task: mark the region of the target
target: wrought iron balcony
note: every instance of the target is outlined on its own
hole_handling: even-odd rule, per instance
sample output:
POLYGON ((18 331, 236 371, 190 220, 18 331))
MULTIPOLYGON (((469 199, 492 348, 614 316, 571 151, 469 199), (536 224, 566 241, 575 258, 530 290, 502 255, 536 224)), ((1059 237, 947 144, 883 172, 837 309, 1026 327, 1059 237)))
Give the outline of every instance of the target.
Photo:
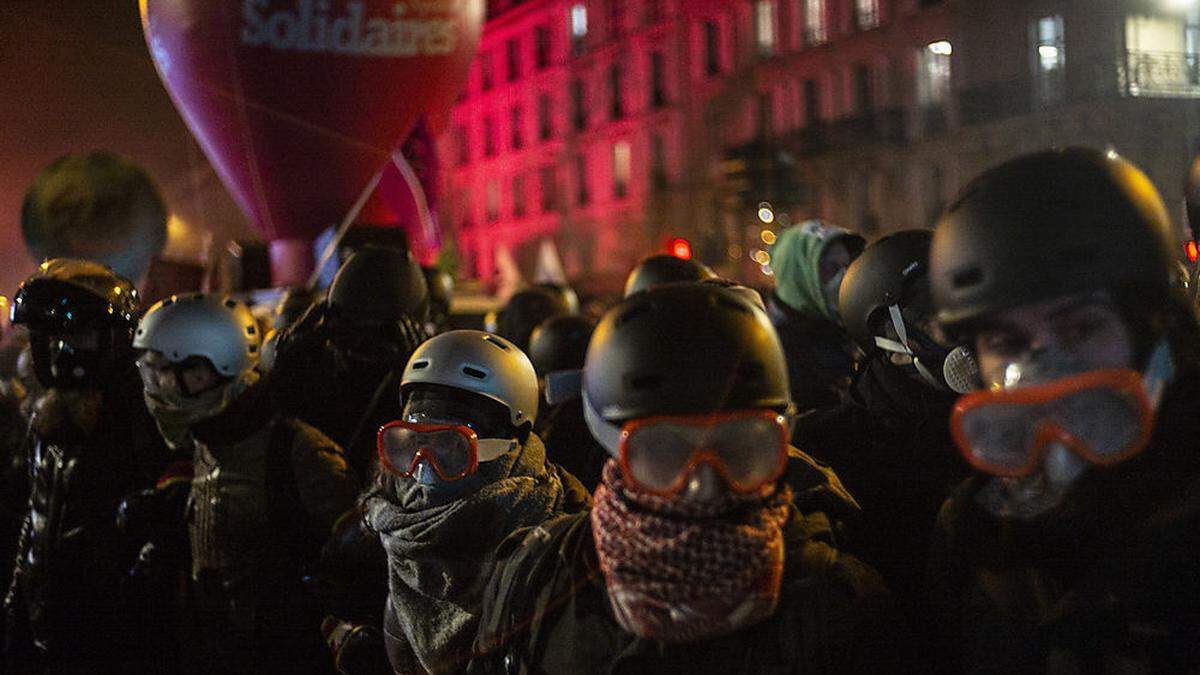
POLYGON ((1125 94, 1131 96, 1164 97, 1200 97, 1200 54, 1194 53, 1165 52, 1129 50, 1118 67, 1120 82, 1125 94))

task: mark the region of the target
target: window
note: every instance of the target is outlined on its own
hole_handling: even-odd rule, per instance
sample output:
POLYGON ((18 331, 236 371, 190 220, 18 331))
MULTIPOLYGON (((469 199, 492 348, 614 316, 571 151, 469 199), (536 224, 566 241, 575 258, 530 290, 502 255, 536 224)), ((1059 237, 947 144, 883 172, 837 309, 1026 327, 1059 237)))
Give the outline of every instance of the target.
POLYGON ((555 210, 558 204, 558 192, 555 165, 544 165, 539 170, 539 178, 541 193, 541 199, 540 206, 542 212, 549 212, 555 210))
POLYGON ((870 113, 873 108, 873 101, 871 81, 871 70, 868 64, 856 64, 853 71, 855 99, 855 111, 860 115, 866 115, 870 113))
POLYGON ((534 31, 535 39, 535 67, 540 70, 549 66, 550 56, 550 36, 549 29, 544 26, 537 26, 534 31))
POLYGON ((667 101, 665 86, 665 71, 664 58, 662 52, 653 52, 651 55, 651 106, 655 108, 660 108, 665 106, 667 101))
POLYGON ((879 0, 855 0, 854 5, 855 23, 860 30, 870 30, 880 25, 880 13, 879 0))
POLYGON ((611 38, 615 38, 621 35, 622 29, 622 4, 621 0, 608 0, 608 4, 609 14, 608 18, 609 26, 609 34, 611 38))
POLYGON ((624 118, 624 112, 622 98, 622 72, 619 65, 613 64, 609 70, 610 119, 617 120, 624 118))
POLYGON ((550 96, 546 94, 541 94, 538 100, 538 118, 539 140, 545 141, 551 139, 553 134, 552 102, 550 96))
POLYGON ((519 44, 518 39, 514 38, 508 40, 506 44, 507 66, 507 80, 510 82, 514 81, 520 77, 520 61, 519 44))
POLYGON ((577 3, 571 7, 570 14, 570 24, 572 40, 572 47, 574 54, 578 55, 582 53, 584 49, 584 43, 588 30, 588 20, 587 9, 585 5, 581 3, 577 3))
POLYGON ((497 150, 496 127, 494 119, 490 116, 484 118, 484 135, 485 149, 484 154, 488 157, 496 156, 497 150))
POLYGON ((1200 40, 1200 17, 1194 9, 1183 14, 1152 16, 1129 16, 1126 20, 1126 69, 1124 86, 1128 94, 1134 96, 1200 96, 1200 75, 1197 71, 1200 55, 1197 44, 1200 40))
POLYGON ((581 131, 586 128, 587 120, 587 112, 584 103, 585 94, 584 85, 581 80, 574 80, 571 84, 572 118, 575 131, 581 131))
POLYGON ((754 5, 755 35, 759 55, 768 56, 774 54, 777 40, 775 10, 775 0, 757 0, 754 5))
POLYGON ((454 132, 453 137, 456 156, 458 166, 462 166, 470 162, 470 149, 468 140, 466 127, 460 123, 454 126, 454 132))
POLYGON ((486 216, 488 222, 495 222, 499 220, 500 206, 500 192, 498 183, 493 179, 486 184, 486 216))
POLYGON ((526 182, 524 174, 519 174, 513 177, 512 189, 513 193, 513 218, 523 218, 526 214, 526 182))
POLYGON ((663 6, 662 7, 663 0, 646 0, 644 11, 644 20, 646 25, 655 25, 663 21, 664 17, 663 6))
POLYGON ((757 110, 758 114, 757 125, 757 133, 760 138, 766 138, 771 136, 773 129, 773 98, 770 92, 759 92, 757 99, 757 110))
POLYGON ((579 206, 586 206, 590 201, 590 193, 588 183, 588 178, 585 159, 582 155, 575 156, 575 166, 577 193, 577 202, 579 206))
POLYGON ((806 127, 816 124, 821 119, 821 103, 819 82, 815 79, 806 79, 803 85, 803 91, 805 122, 806 127))
POLYGON ((1044 105, 1060 102, 1064 95, 1065 46, 1063 18, 1059 14, 1040 18, 1035 21, 1032 28, 1034 49, 1033 57, 1035 68, 1034 76, 1037 100, 1044 105))
POLYGON ((482 90, 485 91, 491 90, 494 84, 492 61, 490 52, 484 52, 480 54, 480 63, 481 85, 482 90))
POLYGON ((705 21, 703 24, 703 33, 705 53, 705 71, 708 76, 713 76, 721 73, 720 56, 720 44, 719 25, 714 21, 705 21))
POLYGON ((522 109, 519 105, 511 107, 510 114, 510 120, 511 146, 514 150, 521 149, 523 145, 523 131, 522 127, 523 121, 522 109))
POLYGON ((612 152, 613 162, 613 193, 615 198, 623 198, 627 195, 631 164, 630 147, 628 141, 619 141, 613 144, 612 152))
POLYGON ((925 107, 936 107, 944 105, 947 101, 950 93, 952 44, 946 40, 931 43, 921 50, 919 56, 918 88, 917 97, 920 104, 925 107))
POLYGON ((827 29, 825 15, 825 0, 804 0, 804 8, 805 26, 804 35, 806 44, 813 45, 824 43, 827 39, 827 29))
POLYGON ((661 134, 656 133, 651 135, 651 178, 653 186, 657 189, 662 189, 666 187, 668 183, 665 142, 661 134))

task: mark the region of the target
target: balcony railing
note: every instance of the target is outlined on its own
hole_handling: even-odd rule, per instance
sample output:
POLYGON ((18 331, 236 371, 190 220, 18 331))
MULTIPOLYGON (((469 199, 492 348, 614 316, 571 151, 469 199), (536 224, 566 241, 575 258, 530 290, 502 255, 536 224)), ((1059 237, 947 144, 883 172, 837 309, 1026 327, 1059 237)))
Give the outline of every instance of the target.
POLYGON ((1118 72, 1123 91, 1130 96, 1173 97, 1200 97, 1200 54, 1188 53, 1131 50, 1126 53, 1122 63, 1118 64, 1118 72))

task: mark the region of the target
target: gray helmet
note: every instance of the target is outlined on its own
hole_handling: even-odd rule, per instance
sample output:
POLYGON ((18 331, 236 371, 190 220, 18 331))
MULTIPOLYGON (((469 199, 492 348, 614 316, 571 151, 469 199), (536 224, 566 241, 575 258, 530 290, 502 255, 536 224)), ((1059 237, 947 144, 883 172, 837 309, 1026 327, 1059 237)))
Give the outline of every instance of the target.
POLYGON ((454 330, 437 336, 421 344, 408 361, 401 380, 401 392, 409 387, 422 384, 434 384, 468 391, 495 401, 508 408, 511 423, 515 427, 532 424, 537 415, 539 390, 536 373, 530 359, 511 342, 499 336, 475 330, 454 330))
POLYGON ((260 354, 261 335, 256 320, 245 305, 235 300, 199 293, 181 296, 174 296, 156 303, 141 320, 135 333, 133 347, 139 350, 152 350, 162 353, 171 363, 178 363, 195 356, 207 358, 220 375, 234 377, 257 366, 260 354))
POLYGON ((940 220, 934 234, 930 257, 930 278, 939 320, 951 331, 987 313, 1068 294, 1104 288, 1135 287, 1151 303, 1170 296, 1174 244, 1169 215, 1154 185, 1138 168, 1115 153, 1069 147, 1022 156, 989 170, 968 184, 940 220))

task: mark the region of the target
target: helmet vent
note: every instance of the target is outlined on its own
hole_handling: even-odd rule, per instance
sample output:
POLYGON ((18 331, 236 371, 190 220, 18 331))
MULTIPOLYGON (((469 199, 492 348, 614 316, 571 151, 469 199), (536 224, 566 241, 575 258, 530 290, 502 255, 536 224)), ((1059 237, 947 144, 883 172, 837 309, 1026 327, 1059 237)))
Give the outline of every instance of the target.
POLYGON ((983 281, 984 275, 982 270, 977 267, 970 269, 959 271, 954 274, 952 279, 954 287, 959 289, 977 285, 983 281))
POLYGON ((253 353, 257 352, 257 345, 250 345, 248 348, 249 353, 253 354, 253 353))
POLYGON ((502 342, 491 335, 486 335, 483 339, 491 344, 495 345, 502 350, 506 351, 510 348, 502 342))
MULTIPOLYGON (((226 299, 224 303, 226 307, 231 309, 236 307, 237 304, 235 300, 231 299, 226 299)), ((198 298, 203 296, 197 296, 198 298)))
POLYGON ((248 326, 247 325, 246 331, 248 335, 255 335, 256 333, 256 327, 252 325, 248 326))
POLYGON ((482 380, 487 378, 487 373, 471 366, 463 366, 462 371, 467 376, 482 380))
POLYGON ((429 360, 422 360, 413 363, 412 368, 414 370, 419 370, 426 369, 429 365, 429 360))

